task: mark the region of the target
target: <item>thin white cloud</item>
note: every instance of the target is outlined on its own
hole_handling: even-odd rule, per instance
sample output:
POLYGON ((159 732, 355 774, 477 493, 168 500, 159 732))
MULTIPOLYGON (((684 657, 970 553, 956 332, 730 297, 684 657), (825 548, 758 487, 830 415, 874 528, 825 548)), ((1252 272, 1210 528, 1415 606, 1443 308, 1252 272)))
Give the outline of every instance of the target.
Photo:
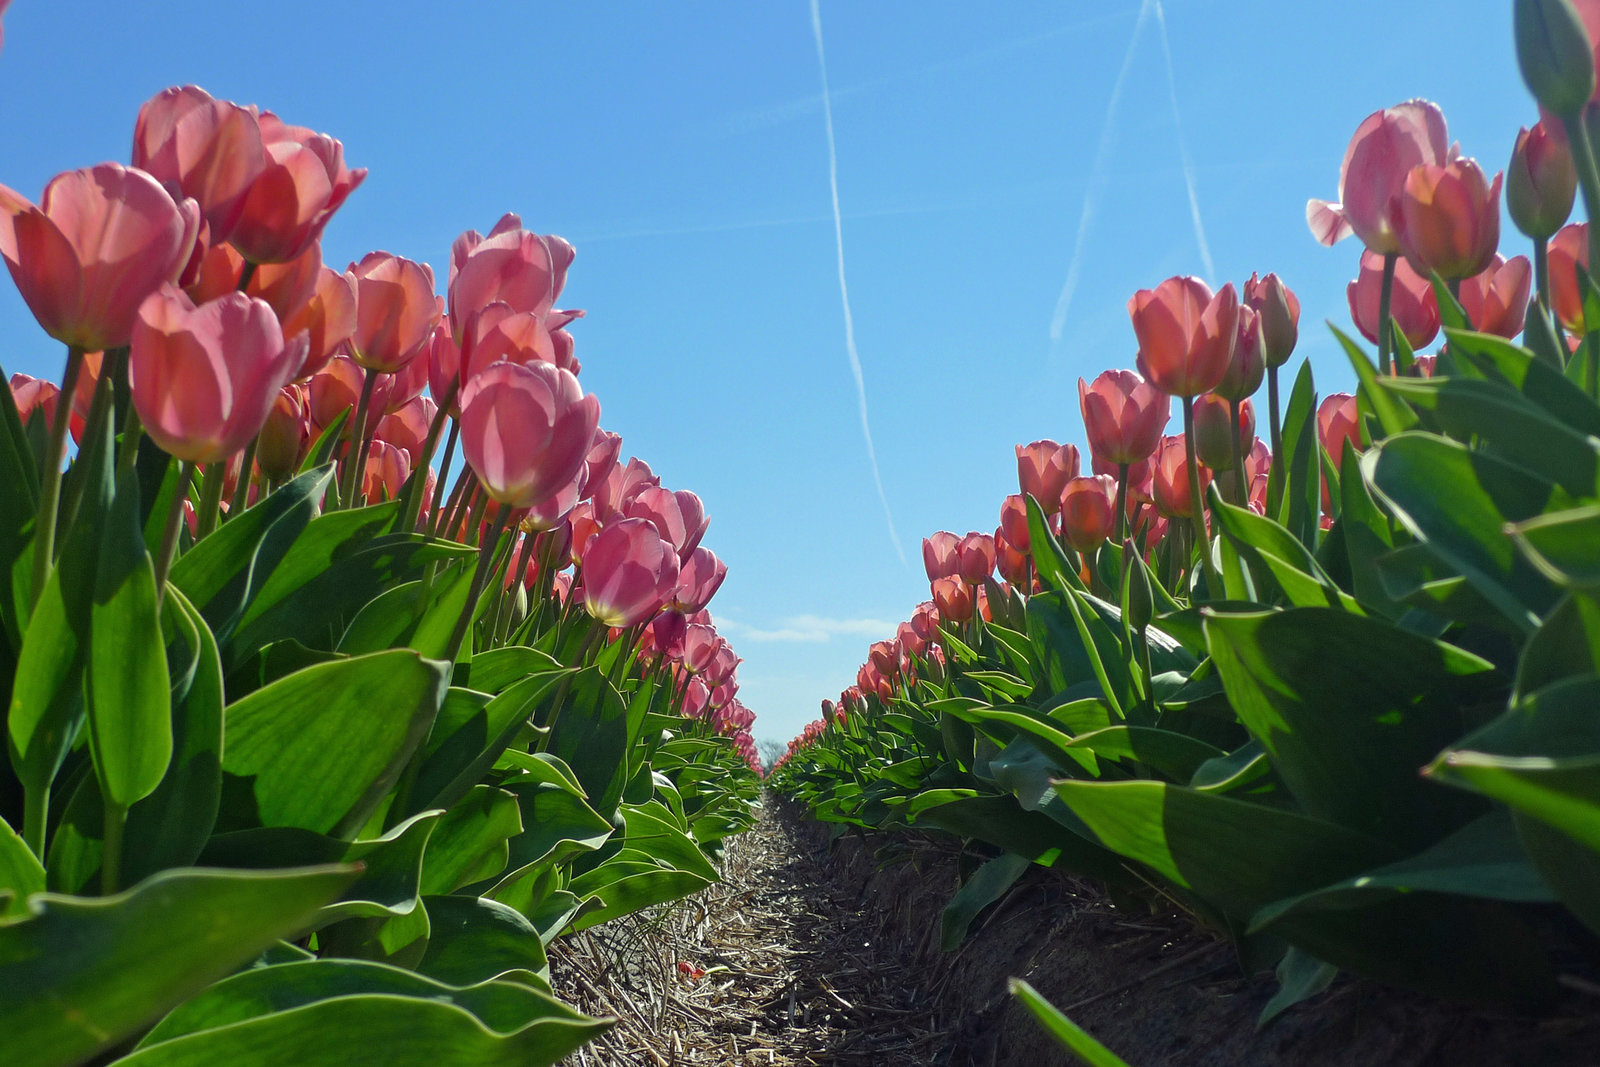
POLYGON ((881 478, 870 429, 864 380, 853 329, 853 321, 847 287, 842 235, 842 219, 838 188, 836 147, 820 17, 819 0, 809 0, 813 33, 820 70, 828 151, 829 173, 833 218, 836 239, 837 265, 845 325, 847 351, 856 387, 860 420, 874 483, 884 511, 890 537, 902 565, 907 566, 907 558, 895 528, 889 503, 881 478))
POLYGON ((1113 87, 1095 154, 1092 161, 1066 279, 1055 307, 1048 335, 1053 343, 1061 340, 1079 277, 1086 239, 1096 215, 1098 198, 1108 176, 1107 169, 1115 139, 1115 120, 1138 40, 1150 13, 1153 0, 1143 0, 1134 29, 1113 87))
POLYGON ((895 633, 896 623, 871 618, 843 619, 806 614, 783 618, 775 628, 755 627, 733 619, 714 617, 718 630, 741 641, 772 642, 822 643, 838 636, 863 637, 876 640, 886 639, 895 633))
POLYGON ((1178 106, 1178 95, 1175 88, 1174 69, 1163 8, 1160 0, 1153 0, 1164 58, 1175 132, 1178 143, 1181 165, 1187 191, 1195 234, 1208 282, 1213 282, 1216 277, 1215 267, 1204 230, 1196 191, 1195 172, 1182 135, 1178 106))

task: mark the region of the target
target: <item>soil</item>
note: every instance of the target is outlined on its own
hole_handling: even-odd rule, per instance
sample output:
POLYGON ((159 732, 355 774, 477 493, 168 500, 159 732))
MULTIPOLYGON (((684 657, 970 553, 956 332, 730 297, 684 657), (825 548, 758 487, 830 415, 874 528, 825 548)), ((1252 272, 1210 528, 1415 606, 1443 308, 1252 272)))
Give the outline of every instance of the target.
POLYGON ((682 903, 563 940, 551 948, 552 975, 557 993, 586 1011, 619 1017, 614 1030, 565 1062, 572 1067, 708 1064, 773 1067, 1051 1067, 1073 1063, 1006 991, 1007 978, 1020 976, 1134 1067, 1590 1067, 1600 1066, 1600 987, 1570 989, 1538 1017, 1473 1009, 1345 977, 1258 1032, 1254 1021, 1277 987, 1269 974, 1244 976, 1230 946, 1183 915, 1122 910, 1091 882, 1035 868, 976 920, 973 935, 953 954, 939 949, 940 913, 957 884, 959 849, 950 839, 847 835, 838 839, 785 802, 768 798, 756 829, 729 842, 723 882, 682 903))

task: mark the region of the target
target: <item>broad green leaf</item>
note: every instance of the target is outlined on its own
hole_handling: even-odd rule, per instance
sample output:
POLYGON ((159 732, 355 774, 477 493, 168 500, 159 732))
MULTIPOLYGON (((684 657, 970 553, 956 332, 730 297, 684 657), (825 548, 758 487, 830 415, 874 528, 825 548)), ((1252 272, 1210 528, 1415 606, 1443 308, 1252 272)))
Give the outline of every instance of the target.
POLYGON ((432 927, 426 953, 416 968, 419 973, 451 985, 470 985, 513 971, 529 971, 542 977, 548 989, 548 965, 539 932, 517 911, 491 900, 457 896, 426 896, 425 901, 432 927))
POLYGON ((1278 965, 1276 972, 1279 988, 1264 1007, 1257 1020, 1257 1029, 1262 1028, 1287 1009, 1324 991, 1339 973, 1338 968, 1292 945, 1278 965))
POLYGON ((1337 328, 1329 326, 1345 352, 1360 381, 1360 393, 1376 417, 1386 436, 1392 436, 1411 429, 1418 424, 1417 416, 1389 389, 1390 383, 1398 379, 1381 377, 1378 369, 1354 341, 1337 328))
POLYGON ((249 695, 226 708, 226 745, 222 768, 233 781, 224 785, 252 796, 257 821, 264 826, 291 826, 345 837, 360 828, 395 782, 413 752, 424 739, 447 690, 447 664, 425 659, 410 650, 396 650, 305 668, 249 695))
POLYGON ((1490 664, 1453 646, 1424 639, 1385 622, 1331 609, 1303 608, 1280 612, 1226 615, 1207 613, 1205 626, 1213 658, 1240 722, 1262 743, 1277 772, 1308 814, 1408 847, 1422 844, 1458 824, 1470 809, 1421 779, 1416 770, 1469 727, 1462 705, 1498 691, 1490 664))
POLYGON ((4 819, 0 819, 0 922, 26 912, 26 898, 32 894, 44 891, 46 884, 45 869, 40 861, 4 819))
POLYGON ((1316 399, 1311 366, 1307 359, 1297 374, 1285 413, 1282 434, 1282 449, 1287 459, 1287 464, 1273 463, 1269 478, 1269 513, 1298 540, 1307 547, 1316 545, 1320 512, 1319 446, 1317 442, 1316 399))
POLYGON ((1027 858, 1008 852, 983 864, 962 886, 941 912, 941 948, 947 952, 955 951, 966 938, 972 923, 980 912, 999 899, 1033 865, 1027 858))
POLYGON ((82 644, 69 619, 62 587, 62 570, 53 569, 28 623, 18 661, 7 721, 7 737, 12 767, 30 796, 44 796, 72 745, 83 715, 82 687, 79 682, 84 658, 82 644))
POLYGON ((647 807, 624 807, 621 812, 625 823, 624 846, 646 852, 658 863, 699 875, 709 884, 719 880, 719 874, 694 841, 684 832, 670 822, 658 804, 656 812, 647 807))
POLYGON ((513 880, 536 873, 539 868, 599 849, 612 835, 614 828, 611 822, 592 809, 584 798, 558 785, 530 778, 507 780, 502 787, 516 794, 522 811, 524 831, 510 842, 509 872, 492 892, 497 896, 513 880))
POLYGON ((0 921, 0 987, 8 991, 0 1001, 0 1031, 5 1034, 8 1062, 30 1067, 78 1064, 151 1023, 165 1011, 252 958, 280 937, 297 934, 319 907, 336 897, 357 873, 346 866, 262 872, 179 870, 163 872, 116 896, 92 899, 36 894, 28 900, 28 916, 0 921))
MULTIPOLYGON (((1600 406, 1552 365, 1534 357, 1531 352, 1497 336, 1446 329, 1451 356, 1459 373, 1474 373, 1487 380, 1504 382, 1543 409, 1559 423, 1584 435, 1600 436, 1600 406)), ((1533 323, 1537 316, 1529 315, 1529 323, 1533 323)))
MULTIPOLYGON (((650 870, 639 871, 598 885, 591 892, 601 900, 601 907, 577 917, 571 929, 575 932, 654 906, 689 896, 711 884, 707 879, 691 872, 657 867, 650 870)), ((605 864, 596 870, 605 870, 605 864)))
POLYGON ((1293 605, 1335 607, 1361 614, 1360 604, 1339 589, 1308 549, 1282 526, 1247 509, 1235 507, 1223 502, 1214 485, 1211 489, 1210 509, 1214 520, 1231 545, 1256 572, 1270 577, 1293 605))
POLYGON ((1514 705, 1546 685, 1576 677, 1600 674, 1600 604, 1590 595, 1572 593, 1563 598, 1526 643, 1519 661, 1512 701, 1514 705))
POLYGON ((1600 505, 1587 505, 1540 515, 1509 525, 1507 529, 1521 553, 1548 579, 1566 588, 1589 590, 1600 589, 1600 505))
POLYGON ((1600 852, 1587 847, 1548 823, 1517 811, 1513 817, 1525 853, 1564 905, 1592 930, 1600 934, 1600 852))
POLYGON ((443 815, 429 841, 423 864, 422 891, 429 895, 450 893, 465 885, 501 874, 509 857, 508 841, 521 833, 523 826, 517 795, 488 785, 473 787, 443 815))
MULTIPOLYGON (((598 669, 589 667, 576 674, 553 726, 548 748, 571 768, 596 810, 604 814, 615 810, 627 780, 629 739, 628 707, 618 692, 598 669)), ((541 721, 549 723, 548 714, 541 721)))
POLYGON ((1089 1067, 1130 1067, 1125 1061, 1118 1057, 1038 994, 1026 981, 1012 977, 1008 982, 1009 991, 1017 997, 1045 1030, 1064 1048, 1068 1050, 1089 1067))

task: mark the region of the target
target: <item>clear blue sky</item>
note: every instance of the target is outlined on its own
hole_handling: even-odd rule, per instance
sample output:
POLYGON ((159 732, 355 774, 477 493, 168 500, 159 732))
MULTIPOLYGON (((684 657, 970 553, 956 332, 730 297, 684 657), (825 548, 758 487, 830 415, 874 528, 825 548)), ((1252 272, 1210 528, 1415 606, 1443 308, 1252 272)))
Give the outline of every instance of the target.
MULTIPOLYGON (((742 656, 741 695, 758 715, 755 737, 787 740, 853 677, 867 647, 927 596, 918 543, 932 529, 993 529, 1002 496, 1016 490, 1012 445, 1044 437, 1081 441, 1075 380, 1134 359, 1126 298, 1176 272, 1206 275, 1179 147, 1186 150, 1215 284, 1276 269, 1303 299, 1302 344, 1326 392, 1351 380, 1321 321, 1348 322, 1343 286, 1355 273, 1358 245, 1316 246, 1302 221, 1307 197, 1332 198, 1349 134, 1370 111, 1419 94, 1440 102, 1465 153, 1501 170, 1518 127, 1537 117, 1516 73, 1507 1, 1354 0, 1338 5, 1170 0, 1163 10, 1180 117, 1175 123, 1158 19, 1137 1, 978 4, 929 0, 820 3, 836 138, 844 252, 855 333, 882 482, 906 562, 892 543, 863 442, 841 308, 819 68, 807 1, 594 4, 350 2, 205 3, 14 0, 0 64, 0 181, 34 198, 56 171, 127 157, 138 105, 164 87, 187 82, 342 138, 349 163, 372 172, 327 229, 324 258, 338 267, 374 248, 432 262, 442 283, 451 239, 514 209, 530 227, 567 236, 579 250, 563 303, 590 311, 574 329, 584 384, 602 400, 602 421, 672 487, 698 491, 713 519, 706 541, 731 567, 712 610, 742 656), (1090 192, 1096 204, 1081 238, 1080 272, 1058 340, 1050 337, 1090 192), (1125 56, 1131 57, 1107 138, 1107 114, 1125 56)), ((0 286, 0 361, 7 370, 59 377, 61 358, 7 283, 0 286)), ((1502 250, 1525 251, 1508 223, 1502 250)))

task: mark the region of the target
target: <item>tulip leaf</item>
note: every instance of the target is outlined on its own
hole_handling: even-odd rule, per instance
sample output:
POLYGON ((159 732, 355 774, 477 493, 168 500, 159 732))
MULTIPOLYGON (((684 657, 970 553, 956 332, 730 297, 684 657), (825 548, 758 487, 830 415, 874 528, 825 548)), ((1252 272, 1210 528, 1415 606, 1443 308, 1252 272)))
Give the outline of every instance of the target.
POLYGON ((8 991, 0 1001, 0 1032, 5 1033, 8 1061, 33 1067, 63 1067, 79 1063, 150 1024, 166 1010, 253 958, 280 937, 297 934, 319 907, 333 899, 357 872, 345 866, 268 871, 167 870, 116 896, 91 899, 39 894, 29 897, 27 917, 0 921, 0 987, 8 991))
POLYGON ((1600 932, 1600 851, 1585 846, 1548 823, 1521 812, 1514 812, 1513 818, 1525 853, 1565 906, 1593 931, 1600 932))
POLYGON ((1025 497, 1027 512, 1032 559, 1041 581, 1056 590, 1064 590, 1070 587, 1083 588, 1077 570, 1053 533, 1038 501, 1030 494, 1025 497))
POLYGON ((591 667, 582 670, 575 675, 552 729, 548 750, 563 760, 578 779, 591 803, 603 814, 615 811, 626 782, 629 741, 628 708, 622 697, 598 669, 591 667))
POLYGON ((1521 554, 1536 567, 1541 574, 1563 587, 1588 591, 1600 588, 1600 505, 1588 505, 1535 516, 1509 526, 1508 530, 1521 554))
POLYGON ((1274 462, 1269 473, 1269 513, 1301 543, 1309 548, 1315 545, 1319 536, 1320 484, 1317 441, 1316 400, 1310 360, 1303 363, 1292 387, 1282 429, 1282 450, 1287 463, 1274 462))
POLYGON ((698 846, 685 832, 670 821, 670 813, 657 804, 657 812, 646 806, 623 807, 622 812, 625 824, 623 842, 626 847, 646 852, 658 863, 698 875, 706 880, 708 885, 719 880, 718 872, 698 846))
POLYGON ((0 818, 0 922, 26 912, 26 900, 32 894, 44 891, 46 887, 46 876, 44 866, 7 822, 0 818))
POLYGON ((137 474, 132 468, 124 470, 104 526, 91 619, 91 638, 88 667, 88 740, 104 800, 122 810, 155 791, 166 771, 173 752, 170 682, 157 600, 154 570, 139 528, 137 474))
MULTIPOLYGON (((83 663, 82 645, 69 620, 61 569, 53 569, 29 620, 18 659, 7 721, 7 737, 12 767, 28 794, 30 807, 48 797, 49 787, 76 737, 83 713, 82 687, 79 683, 83 663)), ((39 808, 39 831, 43 831, 43 808, 39 808)))
POLYGON ((1294 946, 1290 946, 1275 971, 1280 988, 1262 1009, 1257 1021, 1257 1029, 1262 1028, 1287 1009, 1324 991, 1339 974, 1338 968, 1294 946))
POLYGON ((252 693, 226 708, 225 789, 249 796, 259 825, 295 827, 346 837, 363 825, 428 732, 447 689, 448 664, 424 659, 410 650, 393 650, 305 668, 252 693))
POLYGON ((1008 990, 1016 996, 1039 1023, 1062 1047, 1070 1051, 1090 1067, 1130 1067, 1127 1063, 1117 1056, 1037 993, 1025 980, 1011 977, 1008 981, 1008 990))
POLYGON ((1531 631, 1555 600, 1555 591, 1516 550, 1504 532, 1506 522, 1520 522, 1542 513, 1554 498, 1555 489, 1523 469, 1483 452, 1471 451, 1457 442, 1425 433, 1406 433, 1380 443, 1362 456, 1361 472, 1387 504, 1397 520, 1463 577, 1522 631, 1531 631))
POLYGON ((520 913, 495 901, 473 897, 429 895, 424 898, 432 926, 426 952, 416 968, 419 973, 448 984, 467 985, 491 979, 511 971, 524 971, 539 975, 548 990, 548 963, 538 931, 520 913))
POLYGON ((503 871, 509 858, 508 841, 522 832, 523 826, 517 795, 488 785, 476 785, 441 817, 429 842, 423 863, 422 892, 429 895, 451 893, 466 885, 495 877, 503 871))
POLYGON ((1590 436, 1600 436, 1600 405, 1553 366, 1537 358, 1528 350, 1494 335, 1446 329, 1450 355, 1459 374, 1471 374, 1485 380, 1502 382, 1519 391, 1522 396, 1547 412, 1560 424, 1578 433, 1590 436))
POLYGON ((1518 666, 1512 701, 1514 705, 1544 686, 1570 678, 1600 674, 1600 605, 1591 594, 1573 593, 1563 598, 1525 644, 1518 666))
POLYGON ((941 949, 952 953, 965 941, 972 923, 983 910, 1001 898, 1032 864, 1027 858, 1007 852, 986 862, 969 877, 941 912, 941 949))
POLYGON ((10 390, 6 388, 0 398, 0 635, 13 651, 20 646, 23 621, 18 615, 12 585, 12 568, 31 540, 31 528, 37 511, 38 467, 10 390))
POLYGON ((549 669, 532 674, 493 698, 470 690, 451 688, 428 739, 424 760, 410 792, 409 804, 421 811, 421 807, 449 807, 486 774, 526 726, 533 708, 570 672, 549 660, 549 669))
POLYGON ((524 831, 509 842, 508 873, 496 885, 489 895, 499 896, 511 882, 548 865, 566 862, 578 855, 599 850, 615 832, 612 822, 595 811, 585 799, 554 783, 512 778, 501 786, 517 796, 523 820, 524 831))
MULTIPOLYGON (((600 906, 579 916, 572 924, 572 932, 578 932, 628 914, 686 897, 706 887, 712 881, 692 872, 656 866, 634 871, 627 863, 607 863, 589 874, 602 876, 590 879, 581 892, 591 893, 600 900, 600 906), (620 876, 608 880, 601 879, 614 871, 620 876)), ((572 891, 580 892, 576 879, 571 886, 572 891)))
MULTIPOLYGON (((1389 384, 1397 379, 1382 377, 1359 345, 1337 328, 1329 326, 1344 350, 1360 381, 1361 394, 1386 436, 1392 436, 1413 428, 1418 424, 1417 416, 1390 391, 1389 384)), ((1401 331, 1395 330, 1393 335, 1399 339, 1401 331)))

